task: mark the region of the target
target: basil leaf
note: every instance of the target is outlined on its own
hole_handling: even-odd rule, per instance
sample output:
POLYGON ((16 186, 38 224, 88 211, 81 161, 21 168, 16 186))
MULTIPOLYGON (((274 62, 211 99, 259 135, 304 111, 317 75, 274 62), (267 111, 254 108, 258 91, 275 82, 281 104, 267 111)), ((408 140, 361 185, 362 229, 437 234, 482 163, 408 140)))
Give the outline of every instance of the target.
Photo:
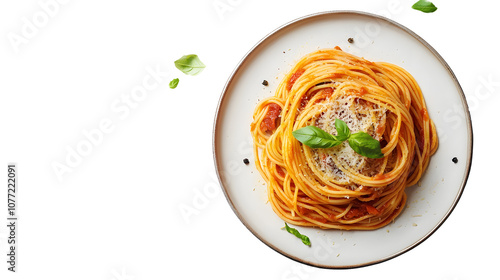
POLYGON ((197 75, 203 71, 206 66, 202 63, 198 56, 194 54, 189 54, 191 55, 185 55, 179 59, 174 62, 175 66, 181 71, 185 74, 194 76, 197 75))
POLYGON ((308 246, 311 246, 310 238, 304 235, 300 234, 298 230, 294 228, 289 227, 285 221, 285 225, 286 231, 292 234, 301 239, 304 244, 308 246))
POLYGON ((412 7, 413 9, 421 11, 425 13, 431 13, 437 10, 437 8, 433 3, 426 0, 419 0, 419 1, 415 3, 412 7))
POLYGON ((336 140, 337 139, 339 141, 343 141, 347 140, 350 136, 350 131, 346 123, 343 121, 339 119, 335 119, 335 125, 337 132, 336 140))
POLYGON ((373 138, 368 133, 362 132, 359 132, 352 134, 348 140, 349 145, 354 151, 363 156, 370 158, 381 158, 384 156, 381 151, 380 142, 373 138))
POLYGON ((317 127, 313 126, 307 126, 302 128, 301 128, 292 132, 293 136, 299 141, 304 144, 312 148, 329 148, 340 144, 342 141, 337 140, 334 136, 328 133, 317 127))
POLYGON ((174 89, 178 86, 179 80, 180 79, 177 78, 173 79, 171 82, 170 80, 169 87, 172 89, 174 89))

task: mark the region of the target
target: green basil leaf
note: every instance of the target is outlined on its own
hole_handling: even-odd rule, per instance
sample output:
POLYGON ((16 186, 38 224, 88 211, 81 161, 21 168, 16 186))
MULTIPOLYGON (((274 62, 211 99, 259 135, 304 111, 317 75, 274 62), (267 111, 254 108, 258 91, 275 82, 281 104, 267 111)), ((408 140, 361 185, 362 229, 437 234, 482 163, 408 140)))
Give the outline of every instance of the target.
POLYGON ((336 140, 337 139, 339 141, 343 141, 347 140, 350 136, 350 131, 346 123, 343 121, 339 119, 335 119, 335 125, 337 132, 336 140))
POLYGON ((348 141, 349 145, 354 151, 363 156, 370 158, 381 158, 384 156, 381 151, 380 142, 373 138, 368 133, 362 132, 358 132, 351 135, 348 141))
POLYGON ((419 0, 419 1, 415 3, 412 7, 413 9, 421 11, 425 13, 431 13, 436 11, 437 9, 437 8, 433 3, 426 0, 419 0))
POLYGON ((171 82, 170 80, 169 87, 172 89, 174 89, 178 86, 179 80, 180 79, 177 78, 173 79, 171 82))
POLYGON ((174 62, 175 65, 179 70, 188 75, 192 75, 193 76, 197 75, 203 71, 206 66, 202 63, 198 56, 194 54, 189 54, 191 55, 185 55, 179 59, 174 62))
POLYGON ((299 232, 297 229, 289 227, 285 221, 285 225, 286 231, 294 235, 302 240, 303 244, 308 245, 306 246, 311 246, 311 243, 309 237, 306 236, 299 233, 299 232))
POLYGON ((342 141, 337 140, 334 136, 328 133, 317 127, 313 126, 307 126, 302 128, 301 128, 292 132, 293 136, 299 141, 304 144, 312 148, 329 148, 340 144, 342 141))

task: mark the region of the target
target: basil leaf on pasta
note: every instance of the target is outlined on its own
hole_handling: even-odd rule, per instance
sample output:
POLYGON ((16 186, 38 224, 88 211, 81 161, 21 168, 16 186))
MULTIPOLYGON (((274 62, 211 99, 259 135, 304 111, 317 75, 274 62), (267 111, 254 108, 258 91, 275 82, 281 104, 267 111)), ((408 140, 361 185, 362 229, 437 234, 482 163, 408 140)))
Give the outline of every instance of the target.
POLYGON ((177 69, 188 75, 192 75, 193 76, 197 75, 203 71, 206 66, 202 63, 198 56, 194 54, 189 54, 191 55, 185 55, 179 59, 174 62, 175 65, 177 69))
POLYGON ((350 131, 346 123, 343 121, 339 119, 336 119, 335 121, 335 125, 337 132, 337 134, 336 139, 339 141, 343 141, 347 140, 350 136, 350 131))
POLYGON ((425 13, 431 13, 436 11, 437 9, 437 8, 433 3, 426 0, 419 0, 419 1, 415 3, 412 7, 413 9, 421 11, 425 13))
POLYGON ((334 136, 328 133, 317 127, 313 126, 308 126, 301 128, 292 132, 293 136, 299 141, 304 144, 312 148, 330 148, 334 146, 339 145, 342 141, 337 140, 334 136))
POLYGON ((292 132, 293 136, 302 143, 312 148, 323 148, 321 149, 330 148, 336 146, 347 140, 350 146, 356 153, 369 158, 380 158, 384 157, 381 151, 380 142, 367 133, 362 131, 352 134, 351 133, 346 123, 339 119, 335 119, 335 125, 337 132, 337 136, 334 136, 319 128, 314 126, 307 126, 292 132))
POLYGON ((306 236, 301 234, 300 233, 297 229, 289 227, 285 221, 285 227, 286 231, 294 235, 298 238, 300 238, 305 245, 310 246, 311 244, 309 237, 306 236))
POLYGON ((351 148, 357 153, 363 156, 370 158, 381 158, 385 156, 381 151, 380 142, 373 138, 372 136, 365 132, 358 132, 353 134, 349 137, 348 142, 351 148))

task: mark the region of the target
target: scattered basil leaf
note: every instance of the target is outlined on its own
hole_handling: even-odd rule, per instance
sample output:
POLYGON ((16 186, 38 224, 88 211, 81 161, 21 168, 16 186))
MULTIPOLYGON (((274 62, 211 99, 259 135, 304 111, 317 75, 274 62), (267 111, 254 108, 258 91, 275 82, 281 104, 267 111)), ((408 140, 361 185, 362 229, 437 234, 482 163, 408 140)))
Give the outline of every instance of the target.
POLYGON ((348 142, 350 146, 354 151, 363 156, 370 158, 381 158, 385 155, 381 153, 380 142, 373 138, 372 136, 365 132, 358 132, 353 134, 349 137, 348 142))
POLYGON ((293 136, 299 141, 304 144, 312 148, 329 148, 340 144, 343 141, 339 141, 332 135, 315 126, 307 126, 302 128, 301 128, 292 132, 293 136))
POLYGON ((173 79, 171 82, 170 80, 169 87, 172 89, 174 89, 178 86, 179 80, 180 79, 177 78, 173 79))
POLYGON ((299 233, 299 232, 297 229, 289 227, 285 221, 285 225, 286 231, 294 235, 302 240, 303 244, 308 245, 306 246, 311 246, 311 243, 309 237, 306 236, 299 233))
POLYGON ((346 123, 343 121, 339 119, 336 119, 335 122, 335 126, 337 131, 337 135, 336 137, 338 141, 343 141, 347 140, 350 136, 350 131, 346 123))
POLYGON ((433 3, 426 0, 419 0, 419 1, 415 3, 412 7, 413 9, 418 10, 425 13, 431 13, 436 11, 437 9, 437 8, 433 3))
POLYGON ((194 54, 189 54, 191 55, 185 55, 183 56, 179 59, 174 62, 175 66, 181 71, 186 74, 194 76, 199 74, 203 71, 206 66, 202 63, 198 56, 194 54))

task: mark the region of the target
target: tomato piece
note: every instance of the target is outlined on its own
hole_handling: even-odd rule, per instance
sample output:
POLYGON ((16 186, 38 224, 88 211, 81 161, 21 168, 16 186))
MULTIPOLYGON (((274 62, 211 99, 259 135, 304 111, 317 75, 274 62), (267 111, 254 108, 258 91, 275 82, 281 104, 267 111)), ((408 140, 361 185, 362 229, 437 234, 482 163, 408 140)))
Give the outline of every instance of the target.
POLYGON ((372 215, 377 215, 381 213, 377 210, 378 209, 368 204, 365 204, 366 209, 368 213, 372 215))
POLYGON ((352 207, 345 216, 345 218, 350 219, 357 218, 362 216, 366 214, 366 211, 367 210, 356 207, 352 207))
POLYGON ((273 131, 277 128, 276 121, 282 112, 281 108, 278 104, 272 103, 268 105, 268 110, 261 124, 261 128, 263 132, 272 131, 273 131))
POLYGON ((297 208, 298 212, 302 214, 307 214, 313 212, 313 211, 309 209, 298 205, 297 208))

